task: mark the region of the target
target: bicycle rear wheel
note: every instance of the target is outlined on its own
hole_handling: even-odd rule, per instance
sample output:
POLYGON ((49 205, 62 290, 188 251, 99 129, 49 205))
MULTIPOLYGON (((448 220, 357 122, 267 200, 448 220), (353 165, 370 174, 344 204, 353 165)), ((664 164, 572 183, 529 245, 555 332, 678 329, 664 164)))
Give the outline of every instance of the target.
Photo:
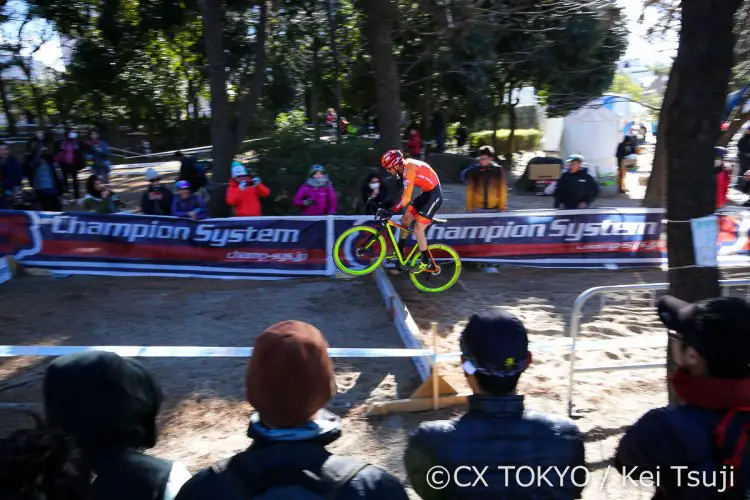
POLYGON ((386 257, 387 246, 385 240, 376 228, 365 226, 355 226, 342 233, 336 241, 333 248, 333 256, 335 264, 343 273, 353 276, 364 276, 374 271, 386 257))
MULTIPOLYGON (((410 273, 410 277, 416 288, 425 293, 438 293, 446 291, 454 285, 459 279, 462 269, 462 264, 459 256, 455 250, 449 246, 440 244, 435 244, 427 246, 438 268, 436 272, 424 271, 410 273)), ((418 266, 421 259, 421 255, 418 251, 411 263, 412 266, 418 266)))

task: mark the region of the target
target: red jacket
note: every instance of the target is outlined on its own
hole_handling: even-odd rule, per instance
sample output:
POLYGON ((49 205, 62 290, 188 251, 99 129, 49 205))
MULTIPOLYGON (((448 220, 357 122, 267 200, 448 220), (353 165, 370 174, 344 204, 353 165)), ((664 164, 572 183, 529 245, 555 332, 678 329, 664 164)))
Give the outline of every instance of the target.
POLYGON ((421 137, 418 131, 414 134, 409 136, 407 144, 408 149, 411 156, 416 158, 420 157, 421 153, 422 144, 421 137))
POLYGON ((256 187, 249 183, 245 189, 241 190, 238 183, 233 179, 231 179, 226 196, 226 203, 235 209, 235 215, 239 217, 252 216, 262 216, 260 198, 264 198, 269 196, 270 190, 260 182, 256 187))
POLYGON ((731 173, 726 169, 722 167, 717 169, 716 176, 716 205, 717 209, 722 208, 727 202, 727 195, 731 181, 731 173))

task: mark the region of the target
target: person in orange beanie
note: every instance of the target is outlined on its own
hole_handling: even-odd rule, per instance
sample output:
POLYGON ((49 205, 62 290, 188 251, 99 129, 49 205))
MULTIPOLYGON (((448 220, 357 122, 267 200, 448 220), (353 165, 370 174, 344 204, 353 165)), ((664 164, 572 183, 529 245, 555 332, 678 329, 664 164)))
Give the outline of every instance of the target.
POLYGON ((232 167, 232 178, 229 185, 226 196, 226 203, 234 208, 235 215, 239 217, 258 216, 262 215, 260 199, 270 196, 270 190, 266 186, 262 184, 260 178, 256 177, 250 178, 246 168, 238 162, 233 162, 232 167))

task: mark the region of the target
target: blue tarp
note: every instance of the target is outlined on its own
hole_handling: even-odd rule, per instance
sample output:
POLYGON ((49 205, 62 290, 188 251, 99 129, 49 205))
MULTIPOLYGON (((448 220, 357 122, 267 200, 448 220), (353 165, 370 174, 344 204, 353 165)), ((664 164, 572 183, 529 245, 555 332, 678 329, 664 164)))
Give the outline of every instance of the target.
POLYGON ((734 92, 730 94, 727 98, 726 106, 722 118, 722 122, 727 122, 735 109, 740 103, 743 98, 750 90, 750 86, 747 86, 742 89, 734 92))

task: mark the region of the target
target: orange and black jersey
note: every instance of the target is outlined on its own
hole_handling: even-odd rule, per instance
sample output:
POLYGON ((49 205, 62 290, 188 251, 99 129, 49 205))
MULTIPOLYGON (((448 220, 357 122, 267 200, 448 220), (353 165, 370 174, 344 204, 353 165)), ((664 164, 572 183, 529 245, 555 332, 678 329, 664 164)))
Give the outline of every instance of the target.
POLYGON ((411 201, 413 190, 416 185, 422 192, 429 192, 440 186, 439 178, 434 170, 426 163, 418 160, 410 159, 404 160, 403 181, 404 190, 400 201, 393 207, 392 211, 396 212, 400 210, 411 201))

